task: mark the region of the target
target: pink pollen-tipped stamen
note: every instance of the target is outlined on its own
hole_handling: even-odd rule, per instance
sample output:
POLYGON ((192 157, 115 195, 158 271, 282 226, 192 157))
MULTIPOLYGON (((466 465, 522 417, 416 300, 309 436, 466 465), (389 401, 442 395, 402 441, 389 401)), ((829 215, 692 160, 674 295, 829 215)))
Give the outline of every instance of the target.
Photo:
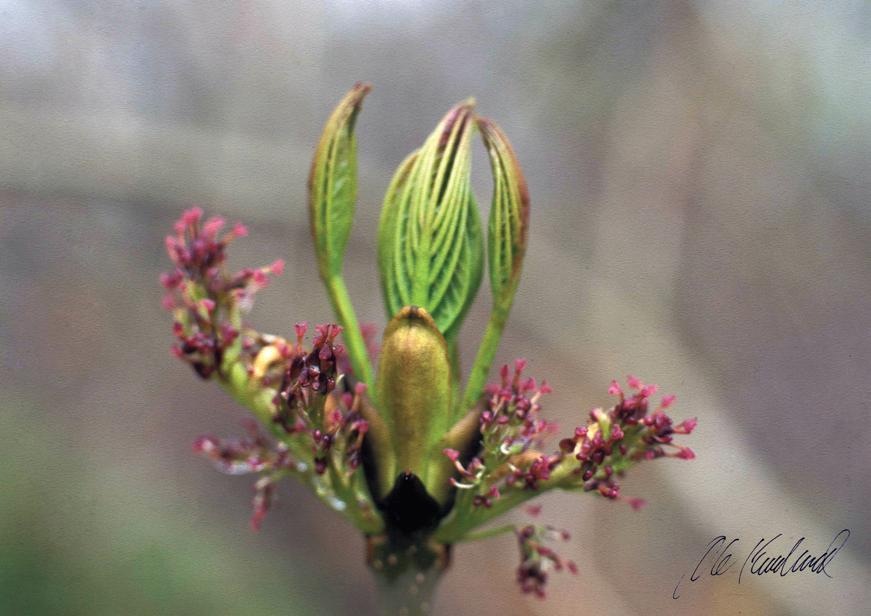
POLYGON ((650 397, 656 393, 658 386, 654 384, 649 385, 645 386, 641 389, 640 395, 645 398, 650 397))
POLYGON ((612 380, 610 385, 608 389, 608 394, 616 396, 622 396, 623 394, 622 388, 616 380, 612 380))
POLYGON ((631 506, 633 510, 638 511, 647 505, 647 501, 641 498, 631 498, 626 502, 631 506))
POLYGON ((235 238, 240 238, 245 237, 249 234, 247 227, 243 224, 241 222, 237 222, 234 226, 230 233, 235 238))
POLYGON ((680 459, 689 460, 695 459, 695 453, 691 448, 687 447, 681 447, 676 457, 680 459))
POLYGON ((696 427, 698 423, 697 418, 692 418, 683 421, 674 428, 674 432, 681 434, 690 434, 696 427))
POLYGON ((226 223, 224 219, 220 217, 211 217, 204 223, 202 233, 206 238, 213 241, 216 239, 217 235, 226 223))

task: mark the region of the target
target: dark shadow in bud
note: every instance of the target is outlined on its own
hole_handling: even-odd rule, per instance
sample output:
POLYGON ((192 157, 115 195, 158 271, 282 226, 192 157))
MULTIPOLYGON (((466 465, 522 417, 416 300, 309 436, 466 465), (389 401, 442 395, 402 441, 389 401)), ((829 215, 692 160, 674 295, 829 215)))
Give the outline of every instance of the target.
POLYGON ((390 534, 398 534, 409 539, 420 532, 434 529, 443 515, 442 507, 438 503, 427 491, 424 485, 417 475, 409 472, 403 472, 398 475, 392 489, 379 505, 383 512, 390 534))

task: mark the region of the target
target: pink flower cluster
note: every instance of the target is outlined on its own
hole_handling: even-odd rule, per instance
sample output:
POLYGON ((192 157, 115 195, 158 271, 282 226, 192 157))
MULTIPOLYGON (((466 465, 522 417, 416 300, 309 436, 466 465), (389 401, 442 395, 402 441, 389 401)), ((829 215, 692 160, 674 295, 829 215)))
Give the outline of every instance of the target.
MULTIPOLYGON (((671 457, 690 460, 696 456, 689 447, 676 445, 673 441, 673 434, 690 434, 697 424, 696 419, 688 419, 675 426, 665 411, 674 402, 675 396, 665 396, 653 412, 649 412, 651 398, 657 391, 657 385, 646 385, 631 375, 627 380, 633 393, 627 396, 617 381, 612 381, 609 393, 619 398, 619 402, 608 412, 595 408, 590 414, 591 422, 587 425, 576 428, 572 437, 560 441, 560 448, 564 455, 573 456, 580 463, 573 473, 580 476, 585 491, 596 491, 606 498, 617 499, 620 495, 620 487, 615 478, 623 475, 627 467, 634 462, 665 457, 671 457)), ((641 503, 637 499, 630 502, 636 509, 641 503)))
POLYGON ((174 227, 175 234, 166 237, 166 249, 174 264, 173 271, 161 275, 161 283, 167 291, 163 301, 164 308, 174 312, 173 332, 176 338, 172 353, 191 365, 201 378, 208 378, 220 368, 226 351, 239 337, 239 314, 251 308, 254 293, 268 285, 269 275, 281 275, 284 265, 283 261, 277 260, 268 266, 256 269, 246 268, 230 275, 225 268, 225 249, 231 242, 248 234, 246 228, 238 223, 230 230, 222 234, 226 221, 219 217, 212 217, 204 221, 201 208, 193 208, 184 212, 174 227))
POLYGON ((480 430, 482 438, 482 451, 465 466, 460 461, 460 452, 448 448, 444 452, 453 462, 463 481, 452 480, 452 484, 457 488, 474 489, 487 481, 489 485, 483 494, 477 494, 473 499, 473 505, 489 507, 501 496, 499 483, 503 478, 506 486, 523 485, 532 488, 537 487, 539 481, 546 480, 560 457, 552 456, 529 455, 531 448, 542 444, 543 440, 557 430, 557 425, 540 417, 540 397, 552 391, 547 383, 537 384, 534 378, 523 379, 522 373, 526 364, 525 360, 517 359, 512 373, 506 364, 500 369, 501 383, 487 385, 485 405, 480 416, 480 430), (522 465, 510 463, 524 458, 531 459, 529 464, 522 465), (493 472, 502 465, 508 471, 493 472))
POLYGON ((577 574, 577 565, 571 560, 564 561, 553 549, 548 547, 543 543, 546 539, 567 541, 570 537, 566 531, 561 531, 548 526, 528 525, 514 531, 518 540, 521 561, 517 571, 517 581, 524 593, 531 593, 543 599, 549 568, 559 572, 566 568, 573 574, 577 574))
POLYGON ((500 371, 501 383, 488 385, 486 389, 486 405, 481 415, 481 430, 484 437, 490 436, 501 441, 503 448, 519 453, 525 450, 556 430, 556 425, 540 417, 540 399, 542 395, 550 393, 551 389, 545 380, 538 386, 534 378, 523 378, 522 373, 526 366, 526 360, 520 359, 514 361, 514 373, 510 373, 508 365, 503 365, 500 371))
POLYGON ((216 468, 222 472, 233 475, 252 473, 265 473, 255 484, 255 492, 251 522, 252 529, 259 530, 261 523, 273 501, 276 480, 275 473, 287 469, 295 469, 296 463, 290 456, 284 443, 275 443, 259 430, 255 420, 246 420, 244 423, 248 436, 234 439, 221 439, 208 435, 199 437, 194 443, 194 450, 212 460, 216 468))
POLYGON ((289 359, 281 387, 276 398, 277 412, 274 420, 289 434, 298 433, 309 433, 312 439, 315 471, 319 474, 326 472, 330 453, 336 443, 340 441, 344 458, 352 472, 360 465, 364 438, 368 430, 368 424, 359 413, 366 387, 364 383, 356 383, 353 393, 347 390, 339 395, 333 393, 336 388, 339 362, 345 355, 342 347, 335 342, 342 328, 333 324, 317 325, 311 350, 305 350, 301 344, 308 325, 301 323, 296 325, 297 343, 289 359))
MULTIPOLYGON (((174 268, 160 277, 166 293, 162 304, 173 313, 174 354, 192 366, 200 378, 216 377, 242 398, 252 397, 251 406, 276 441, 262 433, 253 420, 246 423, 247 435, 234 440, 202 435, 193 448, 210 459, 220 471, 230 474, 261 473, 255 485, 251 523, 257 530, 274 500, 276 482, 287 473, 298 473, 350 504, 361 500, 353 481, 361 465, 371 403, 366 398, 366 385, 354 379, 348 358, 338 339, 343 329, 335 324, 316 325, 310 346, 304 342, 308 327, 304 322, 295 325, 296 343, 243 327, 242 316, 252 307, 254 295, 284 270, 282 260, 265 267, 229 273, 225 265, 227 245, 248 233, 240 223, 225 231, 226 222, 217 216, 204 220, 201 208, 186 210, 165 243, 174 268)), ((559 428, 542 417, 541 398, 551 391, 547 383, 522 376, 527 362, 521 359, 500 369, 500 383, 489 385, 479 408, 479 439, 466 450, 443 449, 457 471, 450 484, 456 489, 450 514, 465 523, 449 541, 551 488, 592 492, 612 500, 621 499, 619 479, 637 462, 667 457, 689 460, 696 457, 691 449, 674 442, 676 435, 689 435, 698 424, 694 418, 675 423, 667 413, 675 398, 667 395, 656 405, 651 401, 658 388, 629 376, 627 392, 614 380, 607 391, 618 400, 609 410, 593 408, 586 423, 561 440, 556 451, 544 444, 559 428)), ((514 529, 522 557, 516 576, 523 591, 543 597, 549 571, 577 570, 573 562, 561 559, 544 541, 569 538, 566 533, 547 526, 529 525, 514 529)), ((364 329, 365 344, 371 357, 378 353, 374 327, 364 329)), ((627 499, 636 510, 645 503, 640 499, 627 499)), ((359 513, 374 515, 371 503, 359 513)))
MULTIPOLYGON (((541 451, 543 443, 558 428, 540 416, 540 397, 551 390, 545 381, 538 386, 533 378, 523 379, 524 360, 517 360, 512 373, 507 365, 502 367, 500 384, 488 386, 485 404, 480 417, 481 445, 477 454, 465 463, 461 452, 451 449, 443 450, 457 469, 458 478, 452 479, 452 486, 471 493, 465 500, 473 508, 490 508, 509 492, 526 491, 535 492, 556 487, 594 492, 613 500, 621 498, 617 479, 623 476, 628 468, 641 461, 666 457, 694 459, 692 449, 673 443, 674 435, 690 434, 698 422, 691 418, 676 425, 665 411, 674 403, 674 396, 667 396, 652 410, 651 398, 657 391, 656 385, 646 385, 633 376, 628 378, 630 393, 626 394, 616 381, 612 382, 608 392, 619 400, 608 412, 598 408, 590 412, 590 422, 575 429, 572 436, 561 440, 557 451, 549 454, 541 451)), ((544 568, 562 569, 562 561, 548 548, 541 544, 539 527, 526 527, 518 531, 522 560, 518 573, 518 580, 523 590, 541 596, 547 578, 544 568)), ((626 501, 636 510, 646 503, 641 499, 633 498, 626 501)))
POLYGON ((245 437, 230 439, 220 439, 210 435, 200 436, 193 444, 194 451, 208 457, 219 471, 232 475, 238 475, 291 466, 291 462, 287 452, 287 448, 280 443, 276 444, 258 429, 257 423, 251 419, 246 419, 243 423, 247 433, 245 437))

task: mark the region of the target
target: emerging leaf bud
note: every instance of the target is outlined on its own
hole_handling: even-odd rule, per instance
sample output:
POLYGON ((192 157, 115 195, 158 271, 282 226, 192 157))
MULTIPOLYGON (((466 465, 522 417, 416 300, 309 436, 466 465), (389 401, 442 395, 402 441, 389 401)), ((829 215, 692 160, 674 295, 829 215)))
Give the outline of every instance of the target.
POLYGON ((472 109, 474 102, 470 100, 459 104, 449 111, 420 149, 410 155, 399 167, 386 194, 379 230, 379 264, 386 307, 390 318, 405 306, 415 305, 426 309, 432 316, 439 331, 448 338, 456 332, 479 287, 483 268, 483 243, 479 214, 471 191, 470 174, 471 164, 470 147, 474 124, 472 109))
POLYGON ((356 117, 361 107, 363 99, 371 88, 368 84, 357 83, 335 109, 326 124, 314 157, 309 179, 310 224, 321 274, 325 279, 341 273, 344 252, 353 220, 356 196, 356 140, 353 132, 356 117))
POLYGON ((522 263, 527 244, 529 216, 529 198, 526 182, 512 147, 502 131, 493 121, 479 117, 478 124, 489 155, 493 178, 493 199, 490 214, 488 233, 488 260, 493 301, 501 309, 507 311, 510 307, 519 281, 522 263))
POLYGON ((353 219, 356 196, 356 143, 354 133, 355 120, 370 86, 358 82, 335 109, 326 123, 314 157, 309 178, 309 195, 310 221, 320 273, 328 292, 334 310, 340 323, 345 329, 345 340, 354 377, 368 384, 372 382, 371 367, 367 357, 365 344, 342 275, 343 258, 353 219))
POLYGON ((513 149, 501 129, 493 121, 478 117, 477 122, 489 155, 493 179, 493 196, 488 229, 488 257, 492 298, 491 316, 468 379, 462 406, 470 407, 478 402, 488 375, 501 335, 509 314, 520 278, 522 262, 527 247, 529 215, 529 199, 526 183, 513 149))
POLYGON ((380 496, 384 497, 393 486, 399 474, 415 474, 433 497, 438 499, 446 495, 447 486, 432 486, 429 481, 442 461, 440 441, 450 426, 451 414, 451 370, 447 344, 431 317, 424 309, 412 306, 402 309, 388 325, 384 335, 377 380, 379 412, 389 432, 392 452, 385 452, 376 447, 378 480, 380 496))

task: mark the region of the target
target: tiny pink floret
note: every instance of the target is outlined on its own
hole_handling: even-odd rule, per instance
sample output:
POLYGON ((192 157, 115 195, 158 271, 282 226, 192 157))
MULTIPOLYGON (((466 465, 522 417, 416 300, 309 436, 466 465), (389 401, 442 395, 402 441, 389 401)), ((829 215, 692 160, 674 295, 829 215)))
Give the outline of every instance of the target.
POLYGON ((269 269, 273 275, 278 276, 282 275, 284 271, 285 267, 285 261, 282 259, 276 259, 269 267, 269 269))

